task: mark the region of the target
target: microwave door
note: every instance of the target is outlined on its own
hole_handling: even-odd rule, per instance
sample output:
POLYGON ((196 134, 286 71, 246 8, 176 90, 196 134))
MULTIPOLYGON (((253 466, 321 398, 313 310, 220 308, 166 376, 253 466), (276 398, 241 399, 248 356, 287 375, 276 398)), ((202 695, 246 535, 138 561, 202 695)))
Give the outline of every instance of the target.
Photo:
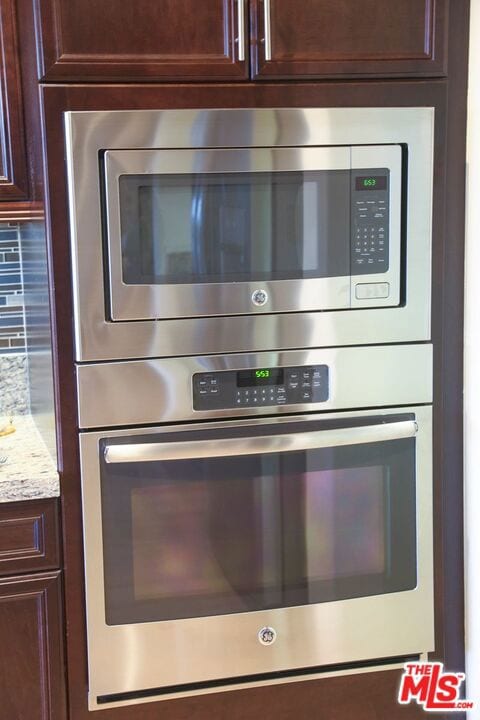
POLYGON ((109 313, 111 321, 158 319, 350 308, 350 148, 278 148, 278 149, 110 151, 105 152, 107 193, 106 198, 108 282, 109 313), (264 302, 257 302, 254 295, 263 290, 264 302))

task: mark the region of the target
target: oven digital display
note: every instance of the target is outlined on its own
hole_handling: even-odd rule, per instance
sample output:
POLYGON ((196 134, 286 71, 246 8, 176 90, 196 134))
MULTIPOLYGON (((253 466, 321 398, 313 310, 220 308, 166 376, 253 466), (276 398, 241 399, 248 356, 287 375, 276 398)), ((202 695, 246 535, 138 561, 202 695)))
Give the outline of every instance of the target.
POLYGON ((240 371, 237 374, 237 387, 250 387, 270 385, 282 385, 284 382, 284 372, 283 368, 265 368, 256 370, 240 371))
POLYGON ((373 190, 387 190, 387 178, 386 174, 381 176, 362 176, 356 177, 355 182, 355 187, 356 191, 373 190))

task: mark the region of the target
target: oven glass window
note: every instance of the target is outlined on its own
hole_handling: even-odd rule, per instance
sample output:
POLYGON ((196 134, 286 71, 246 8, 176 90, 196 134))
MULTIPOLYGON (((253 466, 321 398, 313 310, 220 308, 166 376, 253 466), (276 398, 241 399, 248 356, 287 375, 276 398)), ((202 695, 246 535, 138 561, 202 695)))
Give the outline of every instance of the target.
POLYGON ((234 613, 309 604, 408 590, 416 586, 415 442, 412 438, 362 445, 259 455, 102 465, 102 500, 106 618, 107 624, 133 623, 234 613))
POLYGON ((122 175, 119 180, 123 279, 124 284, 188 284, 332 277, 350 275, 350 170, 331 171, 250 172, 170 175, 122 175))

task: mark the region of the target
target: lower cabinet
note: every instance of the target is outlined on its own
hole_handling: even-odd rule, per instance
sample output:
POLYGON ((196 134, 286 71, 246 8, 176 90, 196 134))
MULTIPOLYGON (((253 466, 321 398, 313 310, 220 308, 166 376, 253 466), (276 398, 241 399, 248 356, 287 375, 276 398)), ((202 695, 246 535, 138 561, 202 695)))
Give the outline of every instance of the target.
POLYGON ((0 579, 0 717, 10 720, 62 720, 66 717, 64 691, 64 669, 61 627, 61 588, 60 571, 0 579))
POLYGON ((62 582, 60 567, 59 536, 59 506, 57 498, 44 499, 0 504, 0 720, 66 720, 65 673, 63 646, 62 582))

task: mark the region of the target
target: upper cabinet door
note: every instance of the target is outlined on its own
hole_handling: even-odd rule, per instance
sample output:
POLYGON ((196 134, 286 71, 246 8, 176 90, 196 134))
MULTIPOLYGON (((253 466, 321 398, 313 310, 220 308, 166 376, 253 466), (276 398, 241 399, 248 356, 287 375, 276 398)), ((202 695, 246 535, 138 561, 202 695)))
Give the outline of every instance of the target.
POLYGON ((289 0, 251 0, 252 44, 252 68, 255 79, 353 77, 436 76, 445 74, 445 13, 448 0, 303 0, 296 2, 289 0))
POLYGON ((27 200, 29 195, 29 182, 27 165, 21 75, 18 53, 17 26, 15 12, 15 6, 13 0, 0 0, 0 96, 1 100, 0 121, 0 201, 14 202, 27 200))
POLYGON ((37 6, 41 22, 43 54, 43 79, 52 81, 87 80, 145 81, 242 80, 248 77, 245 36, 247 0, 94 0, 42 0, 37 6))

